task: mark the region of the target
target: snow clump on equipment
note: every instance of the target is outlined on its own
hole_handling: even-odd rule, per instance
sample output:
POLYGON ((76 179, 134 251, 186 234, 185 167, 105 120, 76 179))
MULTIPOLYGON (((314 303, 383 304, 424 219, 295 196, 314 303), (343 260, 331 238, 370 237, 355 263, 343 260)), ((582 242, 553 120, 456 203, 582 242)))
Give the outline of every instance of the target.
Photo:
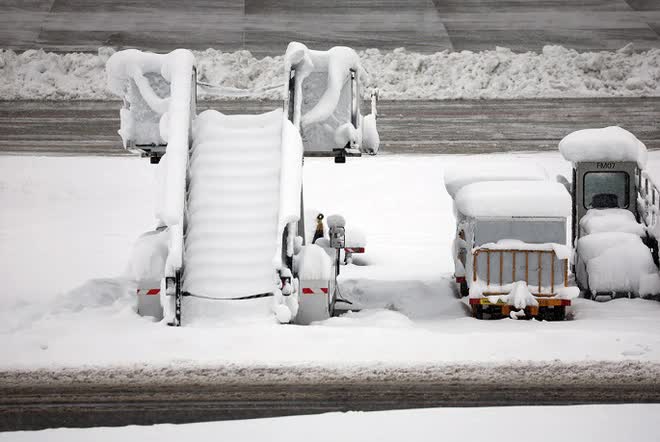
POLYGON ((592 293, 625 292, 637 293, 641 296, 660 293, 660 276, 648 248, 637 234, 617 232, 603 232, 587 235, 579 239, 577 246, 581 258, 585 263, 586 269, 578 267, 578 278, 585 269, 588 275, 589 287, 592 293))
POLYGON ((559 145, 559 150, 565 159, 574 163, 583 162, 616 161, 627 161, 636 162, 640 168, 644 168, 647 160, 647 153, 646 146, 627 130, 617 126, 610 126, 604 128, 579 130, 571 133, 562 139, 559 145))
POLYGON ((484 181, 470 184, 462 188, 456 195, 454 200, 456 209, 465 216, 474 217, 503 216, 509 217, 520 216, 543 217, 562 217, 570 215, 571 207, 570 196, 562 184, 548 181, 531 181, 527 182, 513 181, 484 181), (538 195, 543 195, 542 200, 538 195))
POLYGON ((470 167, 455 167, 446 171, 444 175, 444 183, 447 191, 453 199, 459 190, 465 186, 474 183, 486 181, 544 181, 548 179, 547 171, 537 164, 531 165, 521 168, 518 164, 514 164, 510 161, 505 162, 501 161, 494 161, 483 164, 480 164, 478 168, 470 167))

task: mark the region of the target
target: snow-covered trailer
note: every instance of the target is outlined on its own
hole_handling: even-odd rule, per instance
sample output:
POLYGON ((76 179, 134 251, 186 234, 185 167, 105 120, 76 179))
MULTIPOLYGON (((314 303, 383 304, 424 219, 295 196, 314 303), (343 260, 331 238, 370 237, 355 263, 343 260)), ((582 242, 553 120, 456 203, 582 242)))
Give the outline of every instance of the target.
POLYGON ((572 244, 575 251, 573 270, 578 285, 585 296, 601 299, 624 296, 648 296, 660 294, 660 277, 658 273, 658 191, 644 170, 647 154, 644 144, 629 132, 619 127, 579 130, 568 135, 559 143, 559 148, 565 159, 572 162, 572 182, 570 186, 573 204, 572 217, 572 244))
POLYGON ((562 320, 576 290, 569 286, 569 250, 567 246, 567 221, 570 211, 570 197, 564 186, 556 182, 548 181, 541 169, 518 172, 509 167, 500 165, 481 171, 467 171, 462 174, 455 171, 445 177, 445 184, 454 201, 456 221, 456 235, 454 246, 455 278, 462 296, 468 296, 474 317, 528 316, 556 320, 562 320))
MULTIPOLYGON (((212 110, 195 115, 195 60, 189 51, 179 50, 163 55, 130 50, 115 53, 107 63, 109 87, 124 99, 120 132, 126 148, 132 148, 137 135, 143 134, 164 148, 164 152, 152 152, 148 155, 157 159, 157 206, 158 232, 141 237, 136 246, 132 266, 137 284, 140 313, 158 317, 160 313, 168 324, 181 325, 183 309, 192 317, 204 317, 219 320, 234 312, 243 315, 273 313, 280 322, 307 323, 329 317, 333 309, 337 274, 344 242, 344 222, 331 226, 328 244, 307 244, 303 220, 302 177, 303 142, 299 133, 304 130, 306 114, 301 111, 303 81, 309 73, 327 70, 327 88, 343 90, 346 82, 355 78, 349 74, 360 70, 358 55, 348 48, 324 53, 307 50, 304 46, 292 43, 286 57, 290 80, 285 112, 279 109, 259 115, 225 115, 212 110), (162 311, 154 313, 153 295, 158 295, 162 311), (215 301, 242 301, 240 308, 236 303, 215 301)), ((334 130, 336 144, 360 150, 362 134, 354 123, 363 119, 357 112, 351 112, 350 118, 334 130)), ((333 108, 339 104, 338 91, 327 92, 311 110, 318 117, 308 125, 338 118, 333 108)), ((371 134, 370 152, 378 151, 371 134)))

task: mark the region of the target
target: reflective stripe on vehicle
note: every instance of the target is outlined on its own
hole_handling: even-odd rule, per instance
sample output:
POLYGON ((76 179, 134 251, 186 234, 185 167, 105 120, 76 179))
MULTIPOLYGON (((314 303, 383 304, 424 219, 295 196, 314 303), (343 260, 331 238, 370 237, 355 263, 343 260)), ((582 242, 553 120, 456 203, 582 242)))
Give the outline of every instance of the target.
POLYGON ((303 288, 302 291, 303 294, 311 295, 314 294, 320 294, 322 293, 327 294, 329 290, 327 287, 322 287, 324 288, 319 288, 315 289, 311 288, 303 288))
MULTIPOLYGON (((570 306, 572 301, 564 299, 543 298, 536 298, 538 303, 540 307, 553 306, 570 306)), ((472 298, 468 300, 470 305, 480 304, 485 305, 497 306, 508 305, 501 300, 498 300, 497 303, 493 303, 487 298, 472 298)))
POLYGON ((160 294, 160 289, 137 289, 137 294, 140 295, 145 295, 149 296, 158 295, 160 294))

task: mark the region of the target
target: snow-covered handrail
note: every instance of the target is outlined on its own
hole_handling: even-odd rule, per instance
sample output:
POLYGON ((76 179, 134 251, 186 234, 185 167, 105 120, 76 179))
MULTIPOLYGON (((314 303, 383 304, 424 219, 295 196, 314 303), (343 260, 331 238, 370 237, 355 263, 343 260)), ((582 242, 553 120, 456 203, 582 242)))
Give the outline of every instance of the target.
POLYGON ((113 53, 106 65, 108 88, 126 100, 131 80, 136 84, 140 94, 150 108, 160 116, 159 129, 160 138, 167 143, 166 156, 165 189, 163 201, 157 215, 160 221, 170 228, 170 254, 168 258, 166 273, 169 274, 182 266, 183 226, 186 185, 186 175, 191 134, 191 122, 194 117, 193 89, 195 60, 193 54, 189 50, 178 49, 167 54, 155 54, 132 49, 113 53), (169 97, 162 98, 156 95, 144 75, 150 73, 159 74, 169 85, 169 97))

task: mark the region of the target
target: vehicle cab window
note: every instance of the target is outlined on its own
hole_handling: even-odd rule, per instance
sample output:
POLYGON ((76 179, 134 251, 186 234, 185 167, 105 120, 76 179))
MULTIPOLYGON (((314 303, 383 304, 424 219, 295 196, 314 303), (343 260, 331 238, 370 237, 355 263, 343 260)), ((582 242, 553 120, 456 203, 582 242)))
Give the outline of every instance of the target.
POLYGON ((584 175, 584 195, 583 202, 586 209, 622 208, 623 209, 628 208, 629 204, 629 194, 630 178, 627 172, 589 172, 584 175))

